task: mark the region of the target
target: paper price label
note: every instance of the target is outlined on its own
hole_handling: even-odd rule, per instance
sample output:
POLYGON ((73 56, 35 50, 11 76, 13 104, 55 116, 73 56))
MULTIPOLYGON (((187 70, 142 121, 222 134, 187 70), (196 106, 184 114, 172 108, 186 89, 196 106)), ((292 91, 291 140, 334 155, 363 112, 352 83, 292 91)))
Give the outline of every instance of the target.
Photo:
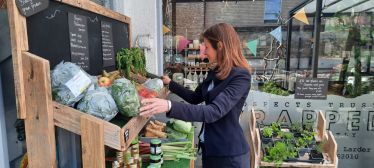
POLYGON ((88 86, 91 82, 90 78, 81 70, 71 79, 66 83, 64 84, 68 87, 75 97, 79 96, 88 86))

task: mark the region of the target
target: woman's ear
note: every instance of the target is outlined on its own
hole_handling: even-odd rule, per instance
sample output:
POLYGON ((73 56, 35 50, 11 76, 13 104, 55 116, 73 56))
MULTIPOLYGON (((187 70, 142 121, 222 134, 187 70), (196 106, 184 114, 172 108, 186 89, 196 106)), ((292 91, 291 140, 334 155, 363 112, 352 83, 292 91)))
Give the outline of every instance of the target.
POLYGON ((224 44, 220 41, 217 43, 218 51, 222 51, 223 45, 224 44))

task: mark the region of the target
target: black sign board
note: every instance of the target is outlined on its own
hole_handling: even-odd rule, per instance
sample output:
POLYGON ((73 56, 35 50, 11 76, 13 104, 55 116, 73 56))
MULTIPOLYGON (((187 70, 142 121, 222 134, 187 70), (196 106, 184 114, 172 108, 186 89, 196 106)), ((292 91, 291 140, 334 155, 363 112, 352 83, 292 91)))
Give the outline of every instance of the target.
POLYGON ((327 98, 327 94, 329 78, 297 78, 296 80, 295 99, 309 99, 326 100, 327 98))
POLYGON ((113 48, 113 43, 112 28, 112 24, 108 22, 102 21, 101 22, 101 30, 102 40, 103 58, 103 67, 105 67, 115 65, 115 60, 113 48))
POLYGON ((27 17, 39 12, 47 8, 49 4, 49 0, 15 0, 16 2, 17 7, 21 14, 27 17))
POLYGON ((88 40, 87 19, 85 16, 79 15, 72 13, 68 13, 69 33, 70 41, 71 61, 85 70, 89 70, 89 55, 88 40))

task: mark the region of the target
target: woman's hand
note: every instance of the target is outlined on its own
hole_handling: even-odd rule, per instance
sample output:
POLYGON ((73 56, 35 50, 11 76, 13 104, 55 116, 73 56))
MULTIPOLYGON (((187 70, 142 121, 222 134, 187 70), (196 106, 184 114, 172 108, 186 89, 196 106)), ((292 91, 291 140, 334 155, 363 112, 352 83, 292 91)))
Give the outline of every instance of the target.
POLYGON ((163 83, 168 85, 170 83, 171 79, 169 77, 165 76, 161 76, 161 78, 163 82, 163 83))
POLYGON ((148 99, 144 99, 140 102, 143 104, 149 104, 139 109, 140 113, 140 116, 147 116, 160 113, 168 112, 169 110, 169 105, 167 100, 155 98, 152 98, 148 99))

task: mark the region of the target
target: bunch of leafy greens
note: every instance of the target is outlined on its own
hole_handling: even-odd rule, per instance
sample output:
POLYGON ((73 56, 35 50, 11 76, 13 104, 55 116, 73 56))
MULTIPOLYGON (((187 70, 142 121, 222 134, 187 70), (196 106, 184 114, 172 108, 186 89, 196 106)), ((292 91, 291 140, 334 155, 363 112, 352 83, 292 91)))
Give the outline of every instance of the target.
POLYGON ((270 163, 272 162, 276 164, 276 167, 278 167, 282 165, 283 164, 283 160, 288 158, 292 158, 298 155, 296 150, 293 150, 287 149, 287 147, 285 143, 277 141, 274 147, 272 148, 271 148, 268 146, 266 146, 267 151, 268 149, 269 156, 265 155, 264 156, 264 161, 270 163))
POLYGON ((266 93, 276 94, 275 95, 287 96, 291 93, 287 90, 287 91, 282 90, 282 89, 277 87, 275 83, 271 82, 265 82, 264 84, 264 88, 261 90, 266 93))
MULTIPOLYGON (((164 129, 167 134, 166 134, 168 138, 167 139, 172 142, 177 142, 181 140, 182 139, 186 139, 188 135, 187 133, 183 133, 178 131, 173 128, 173 124, 174 125, 171 121, 168 121, 164 127, 164 129)), ((190 130, 191 132, 191 129, 190 130)))
POLYGON ((191 130, 192 126, 190 122, 186 122, 181 120, 171 119, 173 120, 169 120, 171 121, 169 122, 173 124, 173 128, 178 131, 183 133, 187 133, 187 134, 191 132, 191 130))
POLYGON ((139 95, 134 85, 128 80, 124 78, 122 78, 114 81, 108 88, 109 92, 112 96, 117 105, 118 108, 120 113, 121 114, 126 117, 135 117, 139 116, 139 111, 137 110, 141 107, 140 99, 139 95))
POLYGON ((126 77, 131 77, 130 72, 133 72, 140 75, 145 76, 147 75, 147 72, 145 68, 146 61, 144 53, 138 48, 134 47, 131 50, 126 48, 121 48, 118 52, 116 57, 117 63, 117 68, 119 71, 121 76, 125 76, 122 73, 122 69, 124 69, 126 73, 126 77))
POLYGON ((267 126, 265 126, 263 130, 263 136, 266 137, 271 137, 273 133, 273 129, 267 126))

